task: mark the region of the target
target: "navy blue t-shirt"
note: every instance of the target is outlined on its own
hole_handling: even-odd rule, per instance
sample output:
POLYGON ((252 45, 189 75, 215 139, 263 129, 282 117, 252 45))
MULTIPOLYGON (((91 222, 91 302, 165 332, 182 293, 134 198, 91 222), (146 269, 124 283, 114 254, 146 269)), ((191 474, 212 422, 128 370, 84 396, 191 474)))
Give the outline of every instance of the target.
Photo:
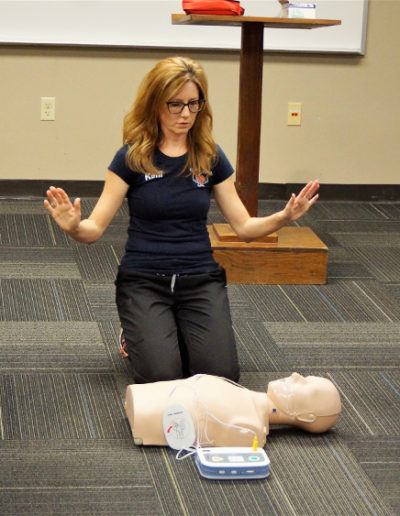
POLYGON ((168 274, 191 274, 207 272, 215 269, 217 265, 213 257, 207 227, 207 218, 212 187, 230 177, 234 172, 232 167, 221 148, 217 146, 218 158, 210 176, 202 175, 195 177, 182 171, 188 155, 170 158, 157 149, 154 160, 155 166, 164 173, 158 177, 132 171, 126 163, 127 144, 116 153, 109 168, 129 185, 127 195, 130 217, 126 247, 120 266, 142 272, 168 274))

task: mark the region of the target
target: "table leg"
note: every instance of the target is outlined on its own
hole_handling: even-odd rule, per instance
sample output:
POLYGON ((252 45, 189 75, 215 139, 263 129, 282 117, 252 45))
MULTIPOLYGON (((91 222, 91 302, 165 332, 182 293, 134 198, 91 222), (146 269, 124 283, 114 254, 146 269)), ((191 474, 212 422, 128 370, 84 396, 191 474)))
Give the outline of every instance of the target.
POLYGON ((251 216, 256 216, 258 207, 258 194, 261 126, 263 54, 263 43, 264 27, 263 23, 243 23, 242 28, 240 67, 238 134, 236 180, 236 186, 240 196, 251 216))

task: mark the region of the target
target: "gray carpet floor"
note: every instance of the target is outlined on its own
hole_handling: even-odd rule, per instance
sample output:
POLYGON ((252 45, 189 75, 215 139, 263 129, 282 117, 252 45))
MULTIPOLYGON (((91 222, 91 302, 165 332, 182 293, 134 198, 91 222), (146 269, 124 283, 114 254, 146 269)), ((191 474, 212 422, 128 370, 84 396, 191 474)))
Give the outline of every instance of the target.
MULTIPOLYGON (((43 514, 170 515, 400 515, 400 202, 320 202, 297 224, 311 227, 329 247, 328 280, 326 285, 228 285, 228 289, 242 372, 241 384, 265 392, 268 382, 294 372, 325 376, 334 382, 342 395, 343 411, 336 427, 324 435, 311 435, 292 428, 272 428, 265 448, 271 460, 271 474, 265 481, 210 481, 199 477, 192 458, 177 462, 173 449, 134 446, 123 408, 125 387, 132 382, 127 362, 120 358, 118 347, 119 322, 114 302, 114 280, 126 237, 127 209, 124 204, 101 241, 91 246, 77 244, 60 231, 44 210, 40 199, 4 199, 0 200, 0 513, 7 515, 43 514)), ((269 214, 284 205, 279 201, 260 201, 260 213, 269 214)), ((95 199, 83 199, 84 217, 93 209, 95 199)), ((210 222, 223 222, 214 204, 210 213, 210 222)))

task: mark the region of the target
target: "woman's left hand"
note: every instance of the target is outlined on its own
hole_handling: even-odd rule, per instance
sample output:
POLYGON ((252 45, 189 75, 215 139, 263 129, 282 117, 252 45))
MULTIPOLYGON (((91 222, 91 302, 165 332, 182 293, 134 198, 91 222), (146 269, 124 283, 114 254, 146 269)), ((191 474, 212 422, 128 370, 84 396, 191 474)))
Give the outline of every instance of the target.
POLYGON ((309 182, 300 192, 297 196, 293 193, 291 197, 283 211, 286 219, 290 222, 294 221, 301 217, 318 199, 319 195, 316 193, 320 186, 318 180, 314 180, 309 182))

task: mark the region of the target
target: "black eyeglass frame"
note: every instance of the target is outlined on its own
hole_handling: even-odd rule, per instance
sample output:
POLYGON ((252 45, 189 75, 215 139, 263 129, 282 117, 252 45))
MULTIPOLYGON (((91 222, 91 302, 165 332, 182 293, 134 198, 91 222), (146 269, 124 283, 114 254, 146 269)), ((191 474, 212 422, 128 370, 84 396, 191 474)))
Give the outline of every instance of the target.
POLYGON ((187 106, 190 112, 194 114, 200 112, 203 108, 206 101, 205 99, 199 99, 197 100, 193 100, 187 103, 185 103, 177 101, 170 101, 166 102, 168 109, 169 113, 172 114, 181 114, 186 106, 187 106), (170 104, 178 104, 182 105, 180 110, 175 112, 171 112, 170 104), (199 107, 200 108, 194 111, 192 111, 191 106, 198 103, 199 107))

